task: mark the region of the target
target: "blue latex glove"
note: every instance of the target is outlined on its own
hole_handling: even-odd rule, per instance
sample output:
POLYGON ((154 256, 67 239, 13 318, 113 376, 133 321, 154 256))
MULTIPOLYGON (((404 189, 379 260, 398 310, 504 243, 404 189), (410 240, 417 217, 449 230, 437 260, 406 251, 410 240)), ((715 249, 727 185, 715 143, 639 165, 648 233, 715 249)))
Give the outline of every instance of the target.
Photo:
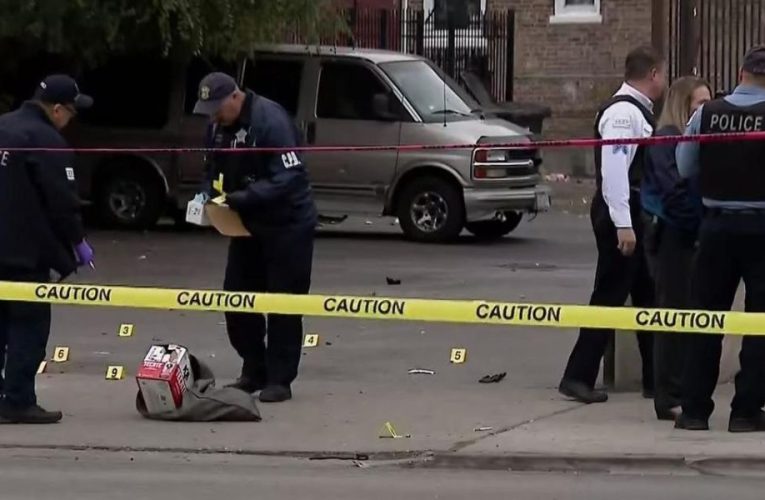
POLYGON ((74 247, 77 261, 78 267, 88 265, 92 268, 94 268, 94 252, 91 246, 87 243, 88 242, 84 240, 74 247))
POLYGON ((194 201, 195 201, 201 204, 206 204, 210 199, 210 195, 206 192, 200 192, 194 197, 194 201))

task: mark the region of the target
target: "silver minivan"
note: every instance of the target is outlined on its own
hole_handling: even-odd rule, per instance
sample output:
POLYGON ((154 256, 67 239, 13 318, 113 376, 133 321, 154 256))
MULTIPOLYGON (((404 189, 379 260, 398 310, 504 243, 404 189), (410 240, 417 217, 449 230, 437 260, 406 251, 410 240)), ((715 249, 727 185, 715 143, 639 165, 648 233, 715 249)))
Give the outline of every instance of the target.
POLYGON ((239 77, 243 86, 280 103, 292 114, 304 134, 307 146, 401 146, 400 150, 309 152, 306 158, 320 214, 332 217, 363 214, 396 216, 406 236, 416 241, 433 242, 452 240, 465 229, 482 238, 498 238, 516 229, 524 214, 545 211, 550 207, 549 189, 540 183, 538 150, 484 149, 481 144, 530 142, 530 132, 504 120, 484 115, 475 101, 432 62, 421 57, 394 52, 335 47, 278 46, 262 47, 241 66, 239 77), (421 149, 426 146, 468 145, 472 147, 421 149))

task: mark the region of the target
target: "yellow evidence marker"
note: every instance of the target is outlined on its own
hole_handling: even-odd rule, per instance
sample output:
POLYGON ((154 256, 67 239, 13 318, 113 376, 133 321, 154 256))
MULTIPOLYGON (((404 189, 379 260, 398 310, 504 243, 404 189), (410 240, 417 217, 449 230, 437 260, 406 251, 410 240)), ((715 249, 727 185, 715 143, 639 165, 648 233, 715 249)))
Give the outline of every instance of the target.
POLYGON ((120 380, 124 378, 124 366, 108 366, 105 376, 106 380, 120 380))
POLYGON ((119 329, 118 335, 121 337, 131 337, 133 334, 134 329, 134 325, 132 324, 122 324, 119 329))
POLYGON ((57 346, 54 350, 53 361, 57 363, 62 363, 68 361, 69 357, 69 347, 57 346))
POLYGON ((214 190, 218 192, 218 193, 225 194, 223 190, 223 185, 224 177, 222 173, 221 173, 218 178, 218 179, 213 181, 212 185, 214 190))
POLYGON ((319 335, 317 334, 309 334, 304 337, 303 347, 317 347, 319 342, 319 335))
POLYGON ((47 361, 42 361, 38 367, 36 374, 42 374, 44 373, 47 366, 47 361))
POLYGON ((451 351, 450 362, 456 364, 460 364, 465 363, 466 359, 466 349, 462 348, 453 348, 451 351))
POLYGON ((386 422, 383 426, 380 432, 379 438, 391 438, 395 439, 406 438, 411 438, 411 434, 404 435, 400 435, 393 426, 391 422, 386 422))

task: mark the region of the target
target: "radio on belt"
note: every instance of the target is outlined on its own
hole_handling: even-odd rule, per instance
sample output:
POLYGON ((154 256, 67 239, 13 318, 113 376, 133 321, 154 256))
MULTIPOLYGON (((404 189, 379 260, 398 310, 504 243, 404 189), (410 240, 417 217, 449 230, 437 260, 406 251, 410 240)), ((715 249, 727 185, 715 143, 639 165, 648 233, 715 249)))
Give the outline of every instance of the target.
POLYGON ((160 413, 177 409, 182 405, 186 391, 193 385, 194 379, 188 350, 183 346, 172 344, 167 345, 152 345, 139 368, 136 377, 140 392, 150 413, 160 413))

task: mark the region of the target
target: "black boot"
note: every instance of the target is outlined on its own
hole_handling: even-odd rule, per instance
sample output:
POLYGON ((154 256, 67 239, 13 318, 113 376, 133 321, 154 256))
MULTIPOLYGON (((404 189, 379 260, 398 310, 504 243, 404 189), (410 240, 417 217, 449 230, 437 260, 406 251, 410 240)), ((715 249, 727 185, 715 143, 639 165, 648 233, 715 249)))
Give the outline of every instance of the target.
POLYGON ((270 403, 282 402, 291 399, 292 395, 290 387, 279 385, 270 385, 263 389, 259 397, 261 402, 270 403))
POLYGON ((571 380, 563 379, 559 386, 559 392, 565 396, 586 404, 597 403, 602 403, 608 401, 608 396, 605 392, 595 390, 580 382, 571 380))
POLYGON ((680 429, 692 431, 705 431, 709 430, 708 420, 704 419, 689 417, 685 413, 681 413, 677 418, 675 424, 675 429, 680 429))
POLYGON ((734 433, 760 432, 765 431, 765 415, 762 411, 753 417, 731 417, 729 421, 729 432, 734 433))
POLYGON ((47 411, 37 405, 26 407, 19 407, 9 404, 5 400, 0 403, 0 423, 5 424, 50 424, 59 422, 63 416, 60 411, 47 411))

